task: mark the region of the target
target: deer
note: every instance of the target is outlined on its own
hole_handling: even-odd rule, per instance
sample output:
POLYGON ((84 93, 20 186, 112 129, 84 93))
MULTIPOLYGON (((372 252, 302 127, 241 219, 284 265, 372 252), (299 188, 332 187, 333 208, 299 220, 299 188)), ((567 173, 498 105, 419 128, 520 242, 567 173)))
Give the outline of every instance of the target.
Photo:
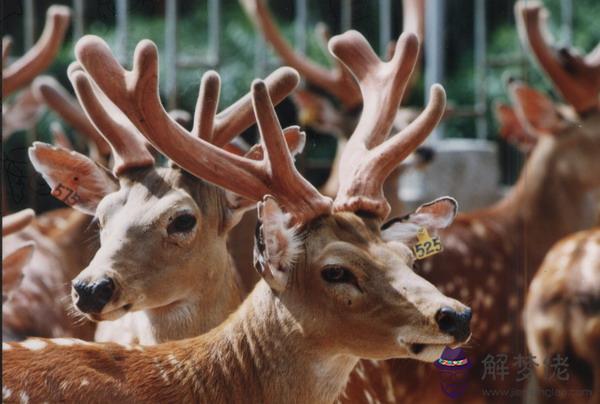
POLYGON ((537 379, 541 381, 541 388, 553 388, 566 391, 587 391, 590 395, 582 394, 578 397, 569 397, 569 402, 598 402, 600 389, 600 370, 595 359, 600 357, 600 319, 598 315, 598 302, 600 295, 600 228, 596 227, 592 229, 579 232, 560 240, 548 253, 532 280, 523 313, 523 322, 527 339, 527 346, 539 365, 535 369, 537 379), (562 357, 567 359, 569 366, 569 377, 552 377, 552 364, 562 357))
MULTIPOLYGON (((80 85, 76 78, 83 73, 76 62, 70 66, 68 73, 86 118, 111 148, 114 161, 112 172, 82 154, 37 142, 29 151, 31 162, 51 187, 53 195, 83 214, 94 217, 99 226, 100 245, 88 265, 71 279, 71 298, 77 313, 92 321, 99 322, 95 338, 99 341, 139 342, 147 345, 197 336, 220 324, 241 302, 243 295, 237 270, 227 250, 228 236, 242 214, 254 204, 191 176, 175 164, 169 167, 155 167, 155 159, 144 138, 125 114, 105 100, 103 93, 80 85)), ((218 147, 224 147, 239 154, 240 150, 227 143, 254 122, 250 96, 243 97, 238 102, 216 115, 220 78, 213 71, 201 83, 200 92, 212 91, 213 98, 196 113, 193 131, 197 136, 204 136, 218 147), (205 126, 207 122, 215 122, 210 130, 205 126)), ((265 79, 275 102, 280 102, 298 83, 297 73, 282 67, 265 79)), ((304 136, 293 131, 285 134, 294 154, 304 146, 304 136)), ((260 147, 253 147, 247 154, 251 157, 260 156, 260 147)))
MULTIPOLYGON (((23 277, 23 269, 27 264, 31 258, 35 245, 31 242, 26 242, 15 247, 13 251, 7 253, 3 245, 2 270, 2 302, 5 303, 11 296, 12 291, 20 285, 23 277)), ((19 231, 28 226, 32 221, 35 215, 34 211, 30 209, 25 209, 21 211, 2 217, 2 236, 4 237, 19 231)))
MULTIPOLYGON (((465 399, 481 399, 484 388, 505 388, 513 381, 487 378, 482 380, 485 355, 505 354, 524 351, 523 325, 518 321, 523 305, 523 298, 533 275, 554 243, 569 234, 593 226, 595 205, 593 193, 599 189, 600 151, 599 114, 592 109, 600 87, 594 84, 589 73, 574 76, 561 66, 561 79, 567 77, 569 81, 553 82, 565 92, 564 97, 579 115, 575 122, 563 115, 548 98, 517 81, 509 83, 509 92, 522 126, 536 135, 537 141, 515 186, 504 198, 490 207, 458 216, 452 225, 439 233, 445 241, 444 251, 421 262, 415 271, 450 296, 469 302, 474 309, 473 324, 474 343, 466 353, 473 366, 465 399), (591 94, 585 103, 572 92, 570 87, 595 89, 594 98, 591 94), (441 270, 448 267, 464 268, 468 275, 456 276, 454 271, 441 270)), ((388 402, 405 400, 432 401, 449 400, 441 390, 430 386, 435 369, 420 365, 415 369, 407 361, 394 360, 382 363, 362 362, 360 371, 353 374, 345 394, 340 397, 342 402, 366 402, 372 399, 388 402)), ((519 22, 528 24, 528 30, 521 30, 523 41, 531 41, 538 20, 530 18, 519 22)), ((521 12, 536 9, 517 3, 517 18, 521 19, 521 12)), ((545 70, 546 63, 557 63, 553 60, 540 63, 545 70)))
MULTIPOLYGON (((192 174, 254 201, 259 198, 255 251, 256 264, 262 278, 240 307, 221 325, 202 336, 148 347, 60 340, 31 339, 22 343, 3 344, 3 392, 5 399, 105 402, 109 400, 133 402, 157 401, 204 402, 334 402, 359 358, 409 357, 427 361, 435 359, 446 345, 459 346, 469 338, 470 309, 456 300, 448 298, 411 270, 414 258, 411 247, 420 228, 433 232, 448 225, 456 214, 456 202, 447 196, 422 206, 412 214, 387 226, 381 226, 390 208, 382 192, 382 184, 397 163, 423 141, 438 122, 444 110, 445 93, 440 85, 432 86, 430 103, 419 118, 403 131, 387 141, 392 119, 415 61, 419 41, 413 34, 403 34, 397 42, 395 55, 390 62, 381 62, 362 35, 352 30, 331 39, 330 51, 358 72, 361 88, 369 101, 342 162, 355 168, 345 177, 335 201, 323 195, 300 175, 294 165, 265 83, 256 79, 251 86, 252 102, 264 152, 260 160, 245 158, 216 147, 201 137, 194 136, 171 119, 158 98, 158 53, 154 44, 146 40, 139 43, 135 51, 132 71, 124 70, 101 39, 85 38, 77 46, 78 59, 86 73, 76 76, 77 85, 95 91, 90 79, 130 118, 152 145, 192 174)), ((212 91, 200 95, 197 109, 211 102, 212 91)))
MULTIPOLYGON (((293 49, 279 30, 267 6, 267 0, 240 0, 241 4, 252 22, 284 63, 298 70, 309 86, 298 90, 292 97, 298 110, 299 122, 314 129, 319 133, 332 135, 337 141, 336 152, 329 176, 320 189, 323 194, 334 198, 339 186, 339 163, 345 146, 358 121, 362 107, 362 99, 359 86, 344 65, 334 60, 334 67, 330 69, 316 63, 293 49)), ((403 210, 403 204, 399 197, 399 179, 403 173, 410 169, 422 169, 428 165, 434 156, 434 150, 428 146, 421 146, 410 159, 403 162, 389 179, 385 186, 385 193, 392 207, 392 215, 399 215, 403 210)), ((403 0, 403 27, 406 32, 414 32, 422 43, 424 36, 424 26, 425 4, 424 0, 403 0)), ((397 112, 394 122, 394 131, 400 131, 419 115, 420 110, 414 108, 402 107, 397 112)), ((330 36, 323 23, 316 26, 317 36, 325 45, 330 36)), ((417 74, 412 75, 406 94, 413 90, 417 74)), ((388 44, 387 59, 391 57, 394 49, 393 42, 388 44)), ((421 58, 419 54, 416 70, 420 71, 421 58)))
MULTIPOLYGON (((54 337, 64 337, 68 336, 86 339, 93 339, 95 328, 94 324, 74 314, 69 302, 70 281, 88 264, 98 247, 95 236, 96 230, 92 218, 71 208, 62 208, 37 215, 31 227, 8 240, 9 243, 31 242, 39 246, 23 270, 27 278, 20 288, 16 289, 10 302, 3 306, 3 334, 13 339, 23 339, 29 336, 54 337)), ((47 76, 38 76, 33 81, 30 87, 32 94, 40 104, 46 103, 75 128, 79 134, 83 134, 88 141, 93 158, 99 161, 105 161, 110 151, 109 146, 98 133, 78 106, 56 80, 47 76)))
MULTIPOLYGON (((10 37, 4 37, 2 42, 2 60, 3 64, 2 79, 2 97, 4 101, 15 92, 25 87, 50 65, 56 56, 63 42, 70 20, 70 11, 68 7, 54 5, 47 10, 45 26, 42 34, 34 46, 20 58, 6 67, 12 44, 10 37)), ((3 104, 3 141, 17 131, 31 128, 39 118, 41 105, 33 95, 31 89, 27 88, 19 93, 12 103, 3 104)))

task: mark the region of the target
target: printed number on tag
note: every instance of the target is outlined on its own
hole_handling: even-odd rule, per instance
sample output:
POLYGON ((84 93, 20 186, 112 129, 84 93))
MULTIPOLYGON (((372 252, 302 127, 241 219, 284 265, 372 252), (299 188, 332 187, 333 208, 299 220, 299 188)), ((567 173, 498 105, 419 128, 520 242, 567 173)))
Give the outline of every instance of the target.
POLYGON ((442 251, 443 249, 440 239, 437 236, 431 237, 428 232, 426 228, 422 228, 418 230, 417 236, 418 242, 414 245, 413 249, 416 259, 423 259, 436 254, 442 251))

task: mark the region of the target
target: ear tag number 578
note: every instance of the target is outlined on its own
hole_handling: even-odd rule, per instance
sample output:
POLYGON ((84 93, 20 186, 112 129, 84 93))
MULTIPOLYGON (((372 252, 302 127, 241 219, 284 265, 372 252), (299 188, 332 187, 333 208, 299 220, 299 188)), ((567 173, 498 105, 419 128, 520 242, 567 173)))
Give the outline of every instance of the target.
POLYGON ((416 259, 423 259, 441 252, 443 249, 440 239, 437 236, 431 237, 428 232, 426 228, 420 228, 417 233, 417 242, 414 246, 413 249, 416 259))

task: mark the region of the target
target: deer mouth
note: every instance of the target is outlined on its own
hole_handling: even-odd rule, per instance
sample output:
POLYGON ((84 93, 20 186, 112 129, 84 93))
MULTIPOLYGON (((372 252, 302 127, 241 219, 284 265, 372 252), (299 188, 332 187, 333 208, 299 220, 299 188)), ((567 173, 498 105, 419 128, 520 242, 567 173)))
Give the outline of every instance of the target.
POLYGON ((415 359, 428 362, 432 362, 439 358, 447 344, 436 344, 414 343, 410 343, 408 347, 412 357, 415 359))
POLYGON ((115 320, 119 318, 125 314, 131 309, 132 305, 128 303, 121 306, 115 309, 114 309, 100 313, 94 313, 86 314, 90 320, 98 322, 103 321, 110 321, 115 320))

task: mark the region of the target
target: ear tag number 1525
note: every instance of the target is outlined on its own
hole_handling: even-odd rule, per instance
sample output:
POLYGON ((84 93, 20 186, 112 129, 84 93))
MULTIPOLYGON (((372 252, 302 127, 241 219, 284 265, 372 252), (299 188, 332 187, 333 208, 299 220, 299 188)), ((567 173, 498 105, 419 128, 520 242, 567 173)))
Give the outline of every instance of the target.
POLYGON ((431 237, 428 232, 426 228, 420 228, 417 233, 417 242, 414 246, 413 249, 416 259, 423 259, 436 254, 442 251, 443 249, 440 239, 437 236, 431 237))

